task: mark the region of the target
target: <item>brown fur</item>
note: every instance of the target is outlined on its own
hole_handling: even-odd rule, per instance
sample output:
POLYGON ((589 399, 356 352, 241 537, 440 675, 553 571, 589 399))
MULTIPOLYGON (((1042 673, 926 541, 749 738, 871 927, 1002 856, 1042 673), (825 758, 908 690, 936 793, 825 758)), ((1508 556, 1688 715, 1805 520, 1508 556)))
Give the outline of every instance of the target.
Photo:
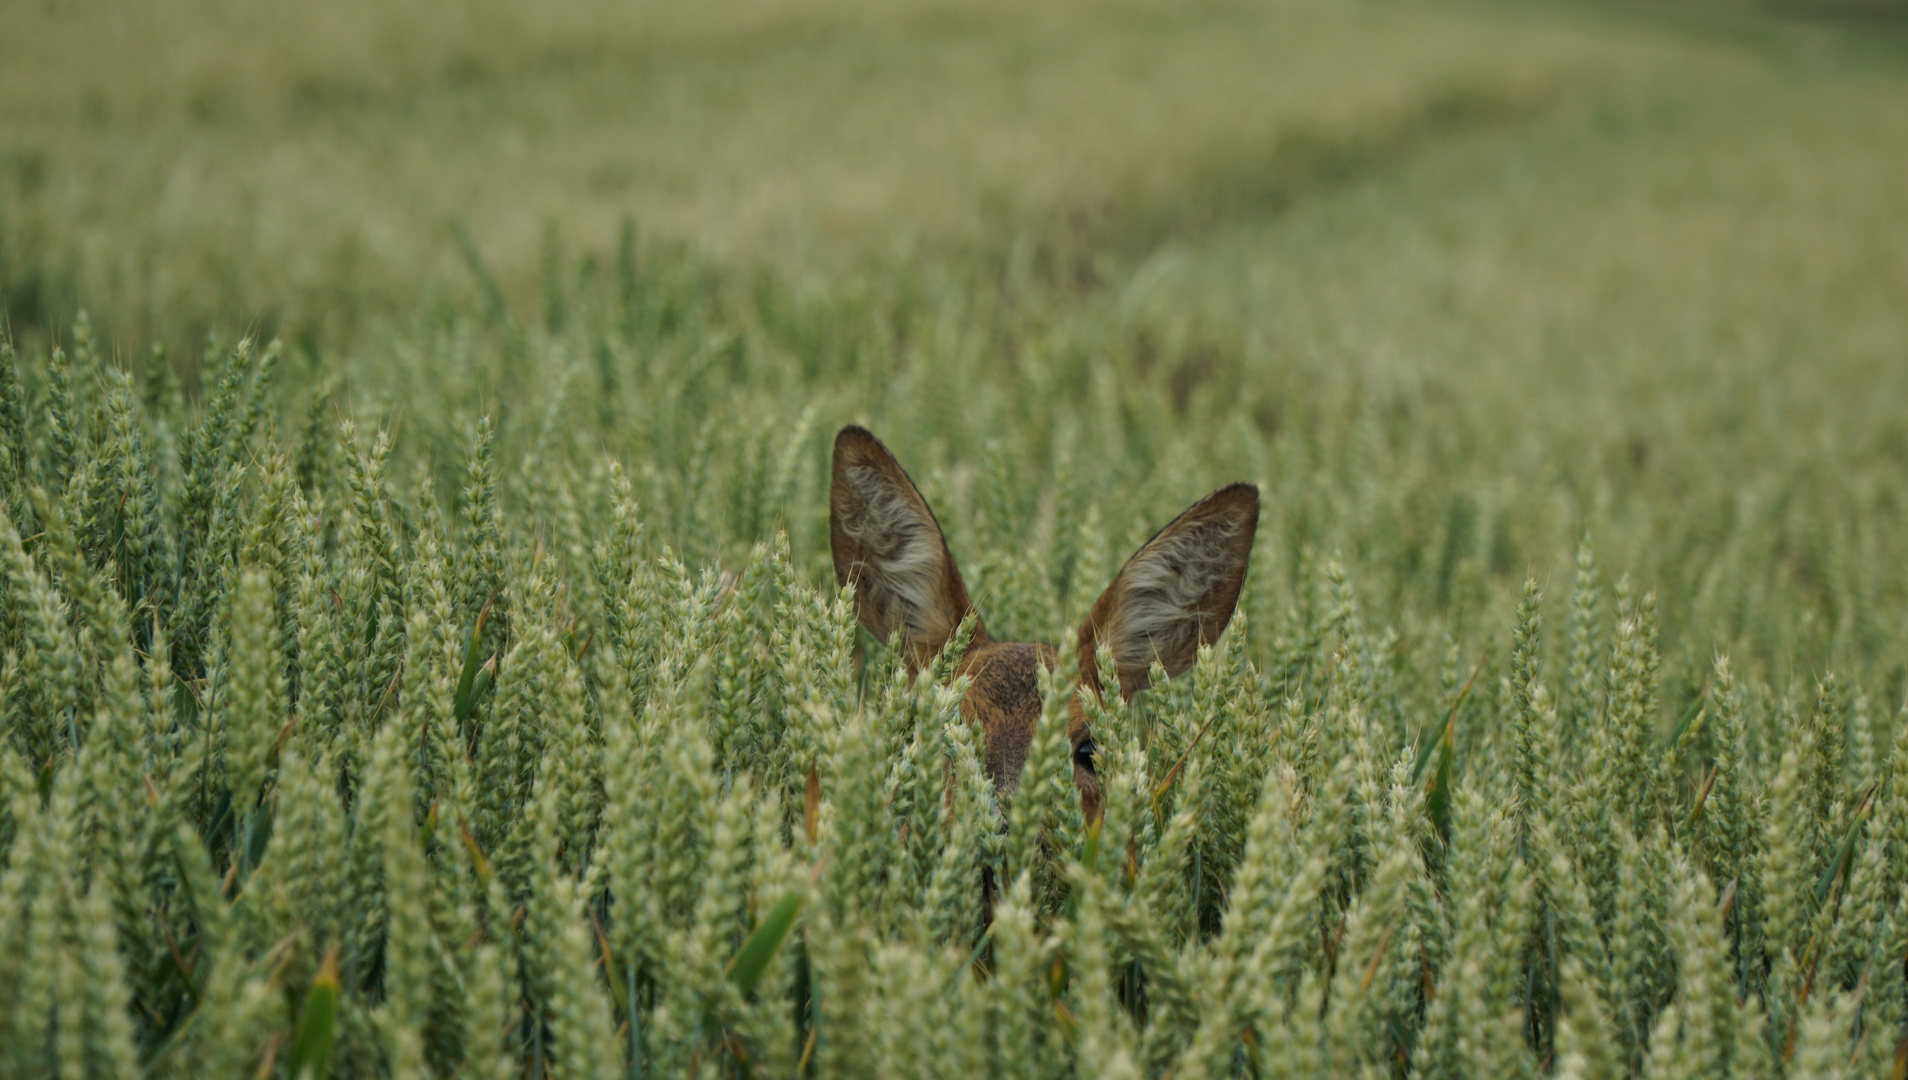
POLYGON ((973 679, 962 701, 963 716, 980 724, 986 736, 986 768, 996 787, 1003 794, 1011 793, 1017 786, 1040 712, 1040 667, 1053 668, 1057 650, 1044 644, 990 642, 968 650, 956 671, 973 679))
MULTIPOLYGON (((1129 559, 1090 611, 1077 642, 1082 684, 1102 692, 1094 657, 1102 641, 1111 648, 1123 699, 1146 687, 1150 665, 1157 660, 1170 678, 1192 666, 1200 646, 1216 642, 1235 609, 1255 536, 1259 505, 1257 487, 1237 482, 1213 492, 1159 531, 1129 559)), ((855 582, 858 619, 878 639, 898 635, 910 674, 928 665, 973 607, 933 512, 888 449, 866 429, 851 425, 839 432, 832 457, 830 543, 839 582, 855 582)), ((963 715, 983 728, 989 776, 1003 796, 1018 786, 1040 713, 1040 665, 1052 669, 1058 652, 1050 644, 993 642, 976 618, 973 639, 956 670, 973 680, 962 702, 963 715)), ((1076 699, 1067 731, 1075 751, 1074 776, 1088 820, 1098 817, 1100 786, 1091 762, 1091 731, 1076 699)))

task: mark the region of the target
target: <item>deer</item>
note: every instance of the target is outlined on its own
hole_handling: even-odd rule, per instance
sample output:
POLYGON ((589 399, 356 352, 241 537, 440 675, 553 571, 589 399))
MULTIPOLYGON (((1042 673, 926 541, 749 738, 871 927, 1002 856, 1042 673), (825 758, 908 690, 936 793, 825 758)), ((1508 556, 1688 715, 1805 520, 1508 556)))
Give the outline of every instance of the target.
MULTIPOLYGON (((909 679, 930 666, 971 614, 974 618, 969 642, 952 667, 953 677, 971 680, 959 704, 962 717, 982 729, 986 769, 997 793, 1005 798, 1017 788, 1041 713, 1041 668, 1052 671, 1060 654, 1052 644, 994 641, 978 616, 933 510, 889 449, 866 428, 849 424, 835 438, 831 468, 830 543, 838 585, 852 585, 857 620, 878 642, 896 641, 909 679)), ((1078 633, 1079 686, 1104 701, 1097 659, 1102 644, 1109 649, 1123 701, 1147 687, 1155 663, 1171 678, 1193 666, 1200 648, 1217 642, 1235 610, 1250 559, 1259 515, 1259 490, 1252 483, 1234 482, 1206 495, 1158 531, 1127 560, 1089 611, 1078 633)), ((1074 780, 1086 821, 1098 819, 1102 793, 1094 765, 1095 743, 1078 693, 1074 694, 1068 724, 1074 780)))

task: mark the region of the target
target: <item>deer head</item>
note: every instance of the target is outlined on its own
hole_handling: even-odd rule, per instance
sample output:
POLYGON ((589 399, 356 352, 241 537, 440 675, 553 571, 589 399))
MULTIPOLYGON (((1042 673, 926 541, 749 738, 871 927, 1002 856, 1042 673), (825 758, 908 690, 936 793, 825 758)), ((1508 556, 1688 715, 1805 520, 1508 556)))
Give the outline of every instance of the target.
MULTIPOLYGON (((1108 646, 1123 699, 1144 688, 1155 660, 1171 678, 1193 665, 1199 647, 1217 641, 1235 609, 1255 536, 1259 507, 1257 487, 1234 482, 1203 498, 1165 526, 1130 557, 1088 613, 1077 640, 1081 684, 1102 694, 1095 653, 1108 646)), ((830 506, 831 547, 838 581, 854 584, 858 620, 878 640, 897 638, 910 675, 931 664, 974 608, 933 510, 887 448, 865 428, 850 426, 841 430, 834 444, 830 506)), ((961 705, 963 715, 984 730, 988 772, 1000 793, 1009 794, 1018 784, 1041 712, 1040 667, 1053 668, 1058 651, 1050 644, 993 641, 977 616, 970 642, 953 670, 972 679, 961 705)), ((1075 779, 1088 820, 1098 816, 1100 789, 1093 762, 1094 745, 1084 711, 1076 702, 1068 721, 1075 779)))

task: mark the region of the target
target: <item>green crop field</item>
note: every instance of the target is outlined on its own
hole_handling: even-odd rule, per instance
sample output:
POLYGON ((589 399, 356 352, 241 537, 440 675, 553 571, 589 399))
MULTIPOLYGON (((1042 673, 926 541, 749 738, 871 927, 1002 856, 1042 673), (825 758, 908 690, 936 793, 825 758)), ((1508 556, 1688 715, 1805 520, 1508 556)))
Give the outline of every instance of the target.
POLYGON ((0 1076, 28 1078, 1297 1077, 1902 1078, 1908 1058, 1908 14, 1897 0, 1210 0, 858 0, 416 5, 22 0, 0 15, 0 1076), (919 678, 859 625, 829 557, 829 447, 850 422, 881 435, 932 504, 991 637, 1066 644, 1127 557, 1180 510, 1227 481, 1256 481, 1264 504, 1238 614, 1191 671, 1124 700, 1076 695, 1079 662, 1063 647, 1020 786, 997 793, 949 651, 919 678), (1083 817, 1064 722, 1079 699, 1091 724, 1105 815, 1083 817))

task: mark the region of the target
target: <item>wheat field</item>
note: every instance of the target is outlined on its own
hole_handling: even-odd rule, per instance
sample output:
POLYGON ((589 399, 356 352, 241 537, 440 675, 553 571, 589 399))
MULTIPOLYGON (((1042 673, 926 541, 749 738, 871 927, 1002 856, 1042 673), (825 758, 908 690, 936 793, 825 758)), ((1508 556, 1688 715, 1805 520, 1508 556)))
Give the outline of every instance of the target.
POLYGON ((1247 1077, 1900 1078, 1908 1064, 1908 251, 1908 36, 1891 4, 1224 3, 555 5, 535 19, 498 4, 138 7, 98 0, 0 11, 0 288, 9 322, 0 357, 0 1074, 9 1077, 1247 1077), (861 627, 829 560, 829 444, 848 422, 882 436, 932 505, 992 637, 1065 644, 1126 557, 1183 507, 1230 480, 1257 482, 1265 503, 1237 616, 1191 671, 1123 701, 1085 695, 1105 816, 1083 819, 1064 725, 1081 675, 1063 647, 1020 787, 996 792, 950 651, 919 677, 861 627))

